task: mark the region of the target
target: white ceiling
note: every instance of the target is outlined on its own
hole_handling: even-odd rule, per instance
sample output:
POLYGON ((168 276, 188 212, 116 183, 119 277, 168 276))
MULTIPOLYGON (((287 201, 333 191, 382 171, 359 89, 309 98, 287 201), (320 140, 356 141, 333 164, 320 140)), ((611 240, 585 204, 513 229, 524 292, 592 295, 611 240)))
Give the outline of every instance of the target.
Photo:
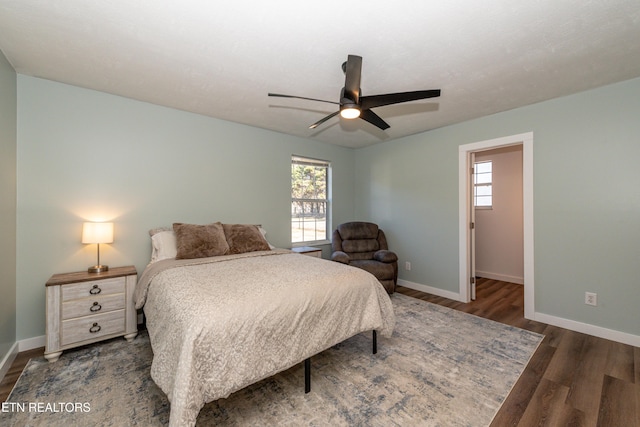
POLYGON ((241 0, 219 2, 208 0, 0 0, 0 48, 17 72, 294 135, 349 147, 360 147, 640 76, 640 3, 636 0, 486 0, 408 1, 370 0, 365 1, 241 0), (336 109, 330 104, 294 99, 268 98, 268 91, 336 101, 345 79, 340 66, 350 53, 363 56, 362 95, 441 88, 442 97, 374 109, 392 127, 384 132, 361 120, 349 121, 336 117, 312 131, 308 126, 336 109))

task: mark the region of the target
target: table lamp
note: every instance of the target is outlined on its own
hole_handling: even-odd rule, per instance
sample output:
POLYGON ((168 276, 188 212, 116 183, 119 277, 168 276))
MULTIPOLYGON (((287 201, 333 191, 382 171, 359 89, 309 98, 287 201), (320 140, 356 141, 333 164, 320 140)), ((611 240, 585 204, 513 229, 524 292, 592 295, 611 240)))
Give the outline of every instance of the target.
POLYGON ((88 268, 88 273, 98 273, 108 271, 108 265, 100 265, 100 244, 105 243, 112 243, 113 241, 114 224, 111 222, 83 222, 82 241, 83 244, 97 244, 97 264, 88 268))

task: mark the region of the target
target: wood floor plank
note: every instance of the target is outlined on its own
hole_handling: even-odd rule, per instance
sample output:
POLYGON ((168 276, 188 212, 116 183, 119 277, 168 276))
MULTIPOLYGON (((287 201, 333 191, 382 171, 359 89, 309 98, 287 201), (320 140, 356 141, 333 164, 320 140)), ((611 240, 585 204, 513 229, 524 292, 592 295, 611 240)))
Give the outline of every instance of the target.
POLYGON ((584 415, 565 403, 569 391, 568 387, 550 380, 543 378, 527 406, 527 407, 518 425, 553 426, 566 426, 568 420, 575 420, 576 417, 584 419, 584 415))
POLYGON ((544 374, 545 378, 570 387, 573 383, 576 377, 579 366, 579 361, 582 355, 585 341, 587 336, 583 334, 570 331, 566 331, 561 342, 558 345, 558 350, 548 369, 544 374))
POLYGON ((546 344, 557 348, 563 342, 565 335, 566 330, 565 329, 550 325, 548 325, 542 333, 545 337, 543 342, 546 344))
POLYGON ((513 426, 518 425, 534 395, 544 373, 553 357, 556 349, 552 347, 544 345, 540 345, 522 374, 516 383, 492 422, 491 427, 513 426))
POLYGON ((605 367, 604 373, 611 376, 631 383, 635 383, 634 360, 634 351, 633 347, 612 341, 606 341, 609 348, 607 359, 606 358, 607 363, 605 367))
POLYGON ((634 380, 635 388, 636 413, 636 426, 640 426, 640 348, 634 346, 634 360, 635 382, 634 380))
POLYGON ((605 340, 596 337, 586 336, 579 358, 576 374, 570 387, 570 392, 567 399, 567 403, 584 412, 588 419, 597 419, 601 396, 604 378, 604 371, 607 363, 608 347, 605 340))
POLYGON ((633 354, 635 377, 636 377, 635 382, 636 384, 640 385, 640 347, 634 347, 633 350, 633 354))
POLYGON ((635 399, 630 399, 631 396, 635 396, 636 389, 635 384, 605 374, 603 381, 603 385, 599 407, 597 426, 605 427, 614 426, 632 426, 637 425, 636 404, 635 399))

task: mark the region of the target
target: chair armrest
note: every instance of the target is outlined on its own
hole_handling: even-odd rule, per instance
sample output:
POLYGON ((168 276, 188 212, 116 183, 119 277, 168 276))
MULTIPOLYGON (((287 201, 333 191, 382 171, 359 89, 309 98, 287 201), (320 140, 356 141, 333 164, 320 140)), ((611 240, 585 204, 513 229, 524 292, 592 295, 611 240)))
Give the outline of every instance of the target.
POLYGON ((379 250, 374 253, 373 258, 378 261, 380 262, 387 263, 392 263, 397 261, 398 259, 397 255, 393 252, 388 250, 379 250))
POLYGON ((333 252, 331 256, 331 260, 346 264, 350 264, 350 258, 345 252, 341 251, 335 251, 337 252, 333 252))

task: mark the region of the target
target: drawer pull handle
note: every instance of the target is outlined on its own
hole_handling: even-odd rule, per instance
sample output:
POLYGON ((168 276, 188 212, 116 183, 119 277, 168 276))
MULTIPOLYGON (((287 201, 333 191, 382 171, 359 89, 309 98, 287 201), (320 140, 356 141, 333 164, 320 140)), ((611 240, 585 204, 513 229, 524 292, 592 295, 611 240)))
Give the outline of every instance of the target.
POLYGON ((89 330, 90 333, 96 333, 100 331, 101 330, 101 326, 96 322, 97 323, 93 323, 93 325, 89 330))
POLYGON ((92 289, 90 289, 89 293, 93 295, 99 294, 102 291, 96 283, 95 285, 93 285, 92 289))
POLYGON ((99 311, 102 308, 100 304, 96 301, 96 303, 95 301, 91 307, 90 306, 90 310, 91 312, 95 312, 99 311))

